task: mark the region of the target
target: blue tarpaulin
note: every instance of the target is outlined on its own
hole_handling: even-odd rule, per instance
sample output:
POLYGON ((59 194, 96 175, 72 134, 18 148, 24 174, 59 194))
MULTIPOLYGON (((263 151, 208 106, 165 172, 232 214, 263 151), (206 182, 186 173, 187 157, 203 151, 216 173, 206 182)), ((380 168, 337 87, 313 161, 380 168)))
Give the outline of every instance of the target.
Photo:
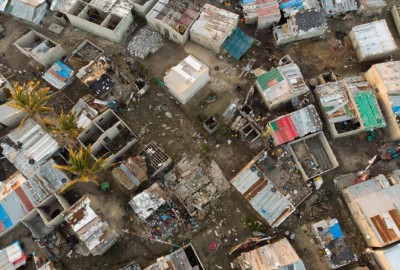
POLYGON ((257 0, 244 0, 240 1, 240 3, 241 5, 246 4, 252 3, 256 1, 257 0))
POLYGON ((344 236, 339 224, 340 223, 335 223, 334 225, 329 228, 330 232, 334 239, 342 238, 344 236))
POLYGON ((396 107, 392 107, 392 112, 395 114, 399 114, 400 112, 400 106, 394 106, 396 107))
POLYGON ((223 43, 222 47, 233 57, 237 60, 239 60, 246 52, 252 45, 254 41, 254 39, 245 34, 241 29, 237 28, 233 34, 223 43))
POLYGON ((54 68, 57 74, 64 78, 68 78, 73 71, 73 70, 62 62, 60 61, 58 61, 55 63, 59 66, 54 68))
POLYGON ((8 215, 0 203, 0 220, 6 229, 11 227, 13 225, 11 220, 8 215))
POLYGON ((281 10, 288 8, 300 9, 304 8, 303 0, 292 0, 285 2, 281 2, 279 6, 281 10))

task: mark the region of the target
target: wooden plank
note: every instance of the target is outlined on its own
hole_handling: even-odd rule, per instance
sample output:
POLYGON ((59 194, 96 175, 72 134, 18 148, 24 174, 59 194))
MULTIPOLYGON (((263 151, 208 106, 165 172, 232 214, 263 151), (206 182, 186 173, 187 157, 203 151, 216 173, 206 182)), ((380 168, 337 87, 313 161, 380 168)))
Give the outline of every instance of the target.
POLYGON ((389 213, 393 220, 399 230, 400 230, 400 215, 398 210, 397 209, 393 209, 389 211, 389 213))
POLYGON ((262 182, 250 195, 245 198, 249 201, 255 197, 258 193, 259 192, 263 189, 268 185, 268 182, 266 181, 262 178, 261 179, 263 180, 263 184, 262 182))
POLYGON ((264 181, 263 178, 261 178, 255 182, 244 194, 243 192, 243 195, 245 198, 250 194, 264 181))
POLYGON ((389 229, 386 224, 383 220, 379 215, 372 217, 371 220, 373 223, 376 229, 384 242, 385 243, 395 240, 398 238, 397 236, 392 229, 389 229))

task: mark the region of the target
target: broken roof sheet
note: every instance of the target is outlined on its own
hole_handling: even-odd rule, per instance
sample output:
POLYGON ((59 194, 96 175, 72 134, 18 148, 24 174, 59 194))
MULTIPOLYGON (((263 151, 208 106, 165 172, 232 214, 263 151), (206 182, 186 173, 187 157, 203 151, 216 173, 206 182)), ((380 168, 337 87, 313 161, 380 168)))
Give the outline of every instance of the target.
POLYGON ((271 270, 275 269, 284 270, 306 270, 304 264, 295 251, 287 239, 284 238, 280 240, 271 244, 268 244, 248 252, 242 253, 236 260, 242 270, 246 270, 250 269, 255 270, 271 270))
POLYGON ((365 24, 354 26, 351 31, 354 35, 355 40, 352 39, 353 45, 357 51, 359 51, 362 57, 366 57, 394 51, 397 49, 396 43, 391 33, 385 20, 381 20, 365 24), (356 44, 353 43, 356 42, 356 44))
POLYGON ((295 209, 291 202, 281 194, 269 179, 259 170, 255 164, 250 163, 237 175, 231 180, 232 185, 237 189, 252 206, 268 223, 272 227, 274 228, 280 225, 295 209))
POLYGON ((359 93, 354 96, 360 115, 362 121, 364 126, 368 130, 373 130, 377 128, 381 128, 387 126, 384 119, 378 106, 376 99, 371 90, 368 91, 363 91, 359 93))
POLYGON ((326 255, 325 255, 328 260, 330 264, 330 269, 335 269, 349 264, 358 260, 344 236, 337 219, 331 219, 329 220, 323 220, 312 225, 315 233, 320 244, 325 251, 326 255))
POLYGON ((222 46, 234 59, 239 60, 251 47, 254 41, 254 39, 245 34, 240 28, 237 28, 233 34, 224 42, 222 46))
POLYGON ((163 205, 167 203, 168 197, 162 189, 158 184, 159 183, 154 183, 153 185, 139 194, 135 196, 129 201, 129 205, 133 208, 134 212, 143 220, 145 220, 151 216, 155 211, 163 205))
POLYGON ((172 269, 177 270, 204 270, 203 266, 202 266, 197 254, 191 244, 187 246, 179 249, 163 257, 158 258, 156 262, 144 269, 145 270, 168 270, 172 269))

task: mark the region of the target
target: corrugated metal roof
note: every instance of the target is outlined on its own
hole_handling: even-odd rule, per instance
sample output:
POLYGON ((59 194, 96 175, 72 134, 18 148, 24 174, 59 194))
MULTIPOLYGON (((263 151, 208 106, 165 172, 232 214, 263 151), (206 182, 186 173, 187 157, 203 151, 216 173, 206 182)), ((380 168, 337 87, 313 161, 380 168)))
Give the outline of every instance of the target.
POLYGON ((260 215, 273 227, 277 227, 282 222, 294 211, 294 207, 287 198, 284 197, 276 188, 271 181, 268 180, 266 176, 262 174, 260 170, 257 170, 255 165, 247 165, 246 168, 233 178, 231 182, 233 186, 237 189, 260 215))
POLYGON ((354 34, 355 40, 352 40, 355 50, 359 51, 362 57, 366 57, 376 55, 383 53, 395 51, 397 47, 396 43, 389 29, 385 20, 382 20, 373 22, 356 26, 353 27, 351 31, 354 34), (353 43, 356 42, 356 44, 353 43))
POLYGON ((155 211, 167 202, 167 196, 165 193, 157 183, 154 183, 151 187, 145 190, 141 193, 135 196, 129 201, 129 205, 133 208, 134 212, 143 220, 145 220, 151 216, 155 211))
POLYGON ((275 85, 284 80, 284 78, 280 72, 277 68, 274 68, 258 77, 257 76, 257 81, 261 87, 264 91, 268 90, 269 88, 275 85))
POLYGON ((287 239, 283 238, 277 242, 260 247, 248 252, 242 253, 236 260, 242 270, 248 270, 246 269, 257 270, 275 269, 284 270, 306 270, 304 264, 295 251, 287 239))
POLYGON ((367 91, 363 91, 359 93, 354 96, 364 127, 368 130, 373 130, 377 128, 381 128, 386 126, 386 123, 382 115, 375 97, 371 90, 367 91))
POLYGON ((46 72, 42 77, 55 88, 61 90, 65 88, 68 84, 72 83, 73 79, 75 78, 73 70, 62 62, 58 61, 52 65, 50 69, 46 71, 46 72))
POLYGON ((11 0, 10 4, 7 7, 5 11, 16 17, 30 22, 34 24, 39 24, 43 19, 47 11, 48 4, 44 0, 11 0))
POLYGON ((222 46, 231 56, 237 60, 239 60, 251 47, 254 41, 254 39, 245 34, 240 28, 237 28, 233 34, 224 42, 222 46))

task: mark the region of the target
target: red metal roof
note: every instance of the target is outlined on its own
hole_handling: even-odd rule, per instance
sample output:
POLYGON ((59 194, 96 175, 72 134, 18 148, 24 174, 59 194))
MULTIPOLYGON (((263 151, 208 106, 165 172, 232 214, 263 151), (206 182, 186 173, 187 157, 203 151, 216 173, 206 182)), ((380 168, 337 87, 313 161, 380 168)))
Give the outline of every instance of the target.
POLYGON ((279 144, 283 144, 292 141, 298 137, 298 134, 291 118, 289 114, 275 121, 277 128, 275 131, 276 136, 279 142, 279 144))

